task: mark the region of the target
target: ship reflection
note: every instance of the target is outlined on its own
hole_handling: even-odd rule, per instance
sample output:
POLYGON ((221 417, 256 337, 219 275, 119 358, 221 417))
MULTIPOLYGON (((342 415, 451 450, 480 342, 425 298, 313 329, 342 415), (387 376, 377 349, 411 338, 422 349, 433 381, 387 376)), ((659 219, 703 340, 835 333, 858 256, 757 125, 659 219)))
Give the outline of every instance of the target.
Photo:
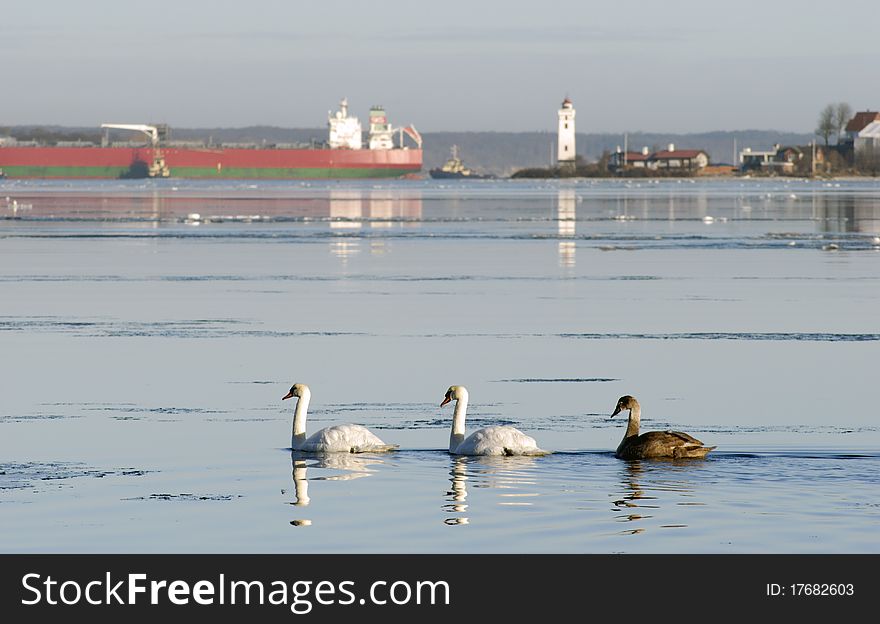
POLYGON ((354 255, 360 253, 360 239, 365 236, 371 238, 369 250, 371 255, 380 256, 389 253, 391 249, 384 231, 399 228, 418 226, 422 216, 422 201, 420 193, 406 193, 390 190, 373 190, 366 192, 357 189, 331 191, 329 197, 329 220, 331 232, 339 236, 330 242, 330 252, 341 259, 344 265, 354 255), (362 232, 365 226, 370 228, 370 232, 362 232))
MULTIPOLYGON (((309 495, 309 481, 345 481, 369 476, 376 472, 371 465, 385 463, 382 459, 367 454, 356 456, 346 453, 308 454, 295 451, 291 453, 292 477, 294 486, 293 499, 289 504, 296 507, 308 507, 312 500, 309 495), (308 478, 308 470, 310 469, 326 469, 330 471, 339 471, 339 474, 322 474, 308 478)), ((312 520, 302 518, 289 521, 292 526, 312 526, 312 520)))
POLYGON ((311 227, 316 223, 328 223, 331 232, 356 239, 366 235, 362 232, 369 228, 374 237, 389 229, 420 227, 423 211, 422 194, 419 189, 344 189, 316 190, 297 188, 284 192, 256 188, 215 190, 192 188, 162 187, 144 190, 133 190, 129 193, 96 191, 88 193, 65 192, 51 193, 27 192, 4 198, 6 210, 19 217, 27 210, 27 216, 37 218, 56 218, 65 217, 86 220, 96 219, 110 223, 121 218, 131 228, 177 227, 181 224, 208 227, 214 224, 245 224, 260 228, 268 228, 275 224, 291 223, 273 227, 311 227))
POLYGON ((345 238, 345 239, 334 240, 330 244, 330 253, 341 259, 343 264, 347 264, 348 260, 353 256, 360 253, 360 243, 358 239, 345 238))
POLYGON ((363 207, 363 203, 362 192, 355 190, 330 191, 329 212, 331 230, 350 229, 358 229, 362 227, 363 207))
POLYGON ((573 268, 576 263, 576 248, 574 240, 564 240, 575 237, 576 231, 576 209, 577 197, 573 188, 563 188, 558 190, 557 207, 558 237, 558 246, 559 266, 565 268, 573 268))
POLYGON ((470 523, 468 496, 468 481, 472 482, 472 487, 476 489, 486 488, 506 490, 497 494, 501 500, 496 503, 501 506, 530 506, 534 503, 529 499, 539 496, 537 492, 529 491, 536 483, 532 471, 537 465, 534 457, 474 457, 456 456, 451 459, 450 475, 451 487, 446 493, 446 503, 442 508, 449 516, 443 519, 446 525, 464 525, 470 523))

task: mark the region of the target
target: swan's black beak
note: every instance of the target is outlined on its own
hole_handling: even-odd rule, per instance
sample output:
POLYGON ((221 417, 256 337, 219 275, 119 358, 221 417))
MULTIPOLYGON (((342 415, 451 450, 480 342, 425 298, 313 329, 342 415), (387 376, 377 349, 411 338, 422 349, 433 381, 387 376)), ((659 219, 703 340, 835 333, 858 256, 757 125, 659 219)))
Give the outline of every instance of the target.
POLYGON ((611 415, 610 418, 612 418, 622 411, 622 409, 620 405, 618 405, 615 410, 611 415))
POLYGON ((290 390, 283 398, 282 396, 282 400, 285 400, 290 398, 294 396, 293 391, 294 390, 290 390))
POLYGON ((444 400, 441 402, 440 407, 442 407, 451 401, 451 393, 447 393, 445 396, 444 400))

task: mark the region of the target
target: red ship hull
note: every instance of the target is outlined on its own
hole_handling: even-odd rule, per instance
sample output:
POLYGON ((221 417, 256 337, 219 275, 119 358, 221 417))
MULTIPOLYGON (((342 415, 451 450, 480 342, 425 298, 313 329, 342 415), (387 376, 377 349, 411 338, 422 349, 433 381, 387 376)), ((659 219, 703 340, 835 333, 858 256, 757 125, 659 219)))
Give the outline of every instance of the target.
MULTIPOLYGON (((315 178, 351 178, 400 177, 419 173, 422 166, 422 149, 367 150, 317 149, 175 148, 161 148, 161 153, 171 177, 213 179, 257 178, 272 179, 315 178)), ((28 147, 0 147, 0 167, 8 178, 117 178, 132 177, 153 161, 157 151, 151 148, 101 147, 28 147)))

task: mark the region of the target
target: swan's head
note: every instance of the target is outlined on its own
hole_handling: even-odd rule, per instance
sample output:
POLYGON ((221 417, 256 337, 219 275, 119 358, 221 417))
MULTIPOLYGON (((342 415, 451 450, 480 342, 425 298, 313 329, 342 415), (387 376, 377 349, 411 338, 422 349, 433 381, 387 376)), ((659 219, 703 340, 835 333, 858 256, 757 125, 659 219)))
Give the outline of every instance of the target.
POLYGON ((295 383, 297 384, 292 385, 289 391, 281 400, 285 400, 294 397, 298 398, 310 393, 308 386, 305 384, 295 383))
POLYGON ((612 418, 616 415, 622 411, 629 410, 639 406, 638 402, 633 396, 629 395, 621 396, 618 401, 615 409, 611 416, 612 418))
POLYGON ((459 400, 467 398, 467 391, 465 387, 456 385, 454 386, 450 386, 445 395, 444 399, 440 405, 441 407, 445 405, 453 400, 459 400))

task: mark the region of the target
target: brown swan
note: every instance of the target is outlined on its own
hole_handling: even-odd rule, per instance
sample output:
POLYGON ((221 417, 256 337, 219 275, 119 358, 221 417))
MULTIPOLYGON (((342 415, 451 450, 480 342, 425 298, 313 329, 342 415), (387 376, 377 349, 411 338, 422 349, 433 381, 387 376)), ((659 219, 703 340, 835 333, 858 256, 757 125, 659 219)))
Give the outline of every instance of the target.
POLYGON ((622 411, 629 410, 628 425, 624 436, 615 453, 616 458, 629 460, 634 459, 665 458, 681 459, 688 458, 702 458, 716 446, 706 447, 702 442, 688 434, 675 431, 657 431, 647 432, 639 435, 640 417, 640 404, 633 396, 625 395, 620 398, 613 413, 612 418, 622 411))

